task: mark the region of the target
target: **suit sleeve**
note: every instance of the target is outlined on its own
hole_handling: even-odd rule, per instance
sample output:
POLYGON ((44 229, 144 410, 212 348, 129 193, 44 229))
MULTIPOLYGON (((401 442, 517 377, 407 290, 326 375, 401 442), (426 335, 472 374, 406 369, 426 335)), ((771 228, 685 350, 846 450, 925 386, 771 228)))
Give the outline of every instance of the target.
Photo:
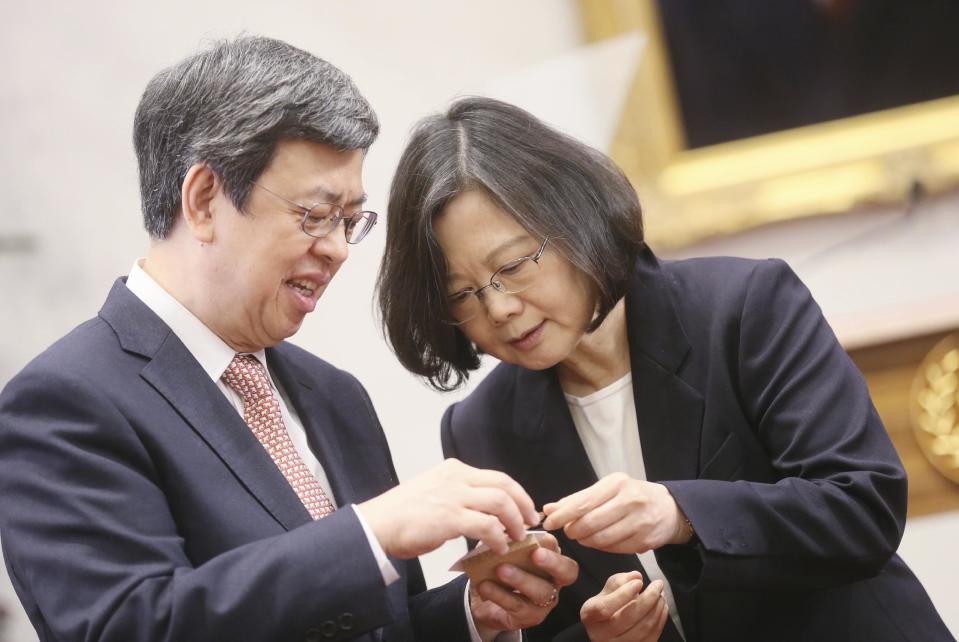
POLYGON ((46 639, 117 641, 247 640, 302 639, 333 632, 323 639, 348 639, 388 623, 393 615, 384 583, 354 510, 340 510, 325 519, 236 548, 193 566, 161 488, 178 480, 160 479, 147 450, 119 407, 85 379, 32 367, 12 381, 0 399, 0 521, 7 564, 21 594, 35 601, 34 620, 46 639))
POLYGON ((693 525, 701 542, 698 561, 680 546, 661 549, 663 561, 671 576, 703 589, 787 589, 822 588, 876 575, 897 549, 904 528, 907 490, 904 470, 871 401, 862 376, 837 341, 807 289, 784 263, 772 260, 759 265, 750 278, 738 320, 738 346, 726 366, 733 373, 740 405, 754 433, 745 437, 761 448, 778 480, 771 484, 752 481, 686 480, 665 483, 693 525))

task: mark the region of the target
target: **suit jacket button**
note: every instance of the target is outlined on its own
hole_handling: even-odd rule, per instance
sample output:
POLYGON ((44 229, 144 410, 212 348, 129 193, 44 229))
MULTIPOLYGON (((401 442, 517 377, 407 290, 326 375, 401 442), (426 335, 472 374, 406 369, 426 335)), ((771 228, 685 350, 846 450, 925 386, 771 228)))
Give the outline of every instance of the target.
POLYGON ((320 629, 323 637, 328 638, 332 638, 336 636, 338 631, 337 624, 332 620, 327 620, 320 625, 320 629))
POLYGON ((338 618, 338 623, 340 628, 345 631, 348 631, 352 629, 354 625, 354 617, 352 613, 346 612, 341 614, 338 618))
POLYGON ((322 637, 321 631, 316 628, 310 628, 306 633, 305 638, 305 642, 320 642, 322 637))

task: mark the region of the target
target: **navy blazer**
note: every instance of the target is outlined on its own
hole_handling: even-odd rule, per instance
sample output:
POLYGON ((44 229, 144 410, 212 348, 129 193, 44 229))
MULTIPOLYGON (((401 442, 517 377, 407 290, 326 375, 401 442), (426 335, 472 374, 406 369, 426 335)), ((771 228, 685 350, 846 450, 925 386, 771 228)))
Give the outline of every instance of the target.
MULTIPOLYGON (((343 508, 315 523, 243 420, 173 332, 118 279, 98 317, 79 326, 28 365, 0 394, 0 529, 6 565, 15 588, 42 641, 149 641, 438 640, 470 640, 463 607, 464 580, 428 592, 418 562, 392 560, 402 579, 387 587, 354 510, 343 508)), ((294 346, 284 343, 265 351, 271 372, 282 384, 328 477, 338 506, 361 502, 397 484, 386 440, 366 392, 355 378, 294 346)))
MULTIPOLYGON (((895 553, 906 520, 906 475, 871 401, 863 379, 837 341, 806 288, 783 262, 718 258, 660 262, 647 250, 639 257, 625 303, 634 396, 647 479, 665 484, 693 525, 700 541, 697 546, 667 546, 656 551, 656 559, 672 585, 687 641, 933 641, 952 639, 920 584, 895 553)), ((578 436, 554 370, 533 371, 501 363, 464 402, 449 407, 441 423, 444 452, 475 466, 501 470, 517 479, 540 507, 598 481, 578 436)), ((637 556, 602 553, 558 535, 564 552, 580 562, 580 579, 561 593, 560 605, 529 636, 533 639, 586 639, 578 615, 583 601, 598 593, 612 573, 642 569, 637 556)), ((661 640, 680 640, 670 620, 661 640)))

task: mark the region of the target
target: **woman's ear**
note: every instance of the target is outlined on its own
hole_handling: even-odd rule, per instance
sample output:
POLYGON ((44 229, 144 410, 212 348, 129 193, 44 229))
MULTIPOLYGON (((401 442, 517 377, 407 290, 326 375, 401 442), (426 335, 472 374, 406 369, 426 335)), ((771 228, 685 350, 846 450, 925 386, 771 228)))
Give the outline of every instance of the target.
POLYGON ((221 187, 221 182, 213 170, 207 164, 194 164, 188 171, 184 179, 181 190, 181 214, 192 236, 200 243, 212 243, 214 236, 214 205, 215 197, 221 187))

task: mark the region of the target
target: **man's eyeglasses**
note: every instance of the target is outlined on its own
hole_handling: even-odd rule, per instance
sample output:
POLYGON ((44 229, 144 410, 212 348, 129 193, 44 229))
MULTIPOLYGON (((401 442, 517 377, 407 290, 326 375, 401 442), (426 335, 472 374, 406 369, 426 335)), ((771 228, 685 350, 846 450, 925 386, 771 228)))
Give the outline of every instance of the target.
POLYGON ((311 237, 320 238, 324 237, 334 230, 342 219, 344 223, 344 231, 347 242, 355 245, 365 238, 377 222, 378 214, 372 211, 362 211, 347 213, 342 206, 332 203, 316 203, 311 206, 306 206, 288 199, 253 181, 254 186, 263 190, 303 212, 301 223, 301 230, 311 237))
POLYGON ((515 294, 523 291, 534 283, 539 273, 539 263, 550 237, 546 237, 534 254, 515 259, 505 264, 493 273, 488 284, 477 289, 467 288, 448 295, 448 302, 452 325, 459 325, 467 322, 483 313, 485 292, 490 288, 504 294, 515 294))

